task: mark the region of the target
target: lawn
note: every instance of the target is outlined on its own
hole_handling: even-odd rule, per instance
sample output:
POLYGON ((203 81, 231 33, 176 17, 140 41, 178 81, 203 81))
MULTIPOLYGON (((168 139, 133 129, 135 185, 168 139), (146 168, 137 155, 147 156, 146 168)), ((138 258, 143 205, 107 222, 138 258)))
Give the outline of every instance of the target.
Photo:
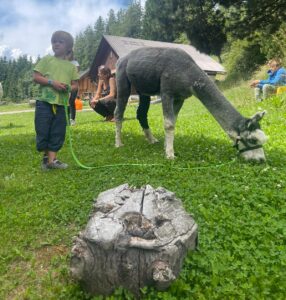
MULTIPOLYGON (((168 161, 164 158, 161 104, 151 106, 149 116, 151 128, 160 143, 153 145, 147 144, 135 119, 136 106, 128 105, 123 130, 124 147, 118 149, 114 148, 114 124, 104 122, 92 111, 79 112, 77 118, 77 125, 71 128, 74 152, 81 163, 96 168, 84 169, 78 166, 72 157, 68 140, 58 157, 71 166, 67 170, 42 172, 40 168, 41 155, 35 151, 35 137, 33 123, 34 112, 0 116, 0 149, 1 153, 0 190, 0 299, 90 299, 69 276, 69 260, 73 237, 85 226, 94 200, 100 192, 124 183, 139 187, 149 183, 155 188, 161 186, 175 193, 183 202, 185 209, 193 215, 199 227, 199 250, 188 254, 179 277, 166 292, 159 292, 147 287, 142 291, 143 299, 285 299, 286 295, 286 102, 275 99, 255 104, 247 87, 240 86, 224 92, 243 115, 250 116, 259 110, 267 109, 268 113, 261 122, 262 128, 270 138, 264 148, 267 156, 267 164, 251 164, 238 160, 232 143, 207 110, 194 98, 187 99, 177 121, 175 141, 176 161, 168 161), (159 164, 163 166, 149 166, 145 164, 159 164), (144 165, 130 167, 131 163, 144 165), (116 166, 123 163, 128 165, 116 166)), ((119 288, 109 299, 132 299, 131 294, 119 288)))

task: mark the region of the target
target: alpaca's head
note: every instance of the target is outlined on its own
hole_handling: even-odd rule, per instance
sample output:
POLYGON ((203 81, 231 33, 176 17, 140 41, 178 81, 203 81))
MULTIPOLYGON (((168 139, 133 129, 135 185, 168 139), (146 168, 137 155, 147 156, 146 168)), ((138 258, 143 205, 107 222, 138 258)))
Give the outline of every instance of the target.
POLYGON ((243 123, 239 124, 238 130, 237 134, 235 138, 235 146, 239 152, 242 158, 248 161, 252 161, 263 162, 266 160, 264 152, 262 145, 267 141, 267 137, 264 132, 260 128, 259 121, 262 119, 266 112, 264 111, 255 114, 254 116, 249 119, 246 119, 243 123))

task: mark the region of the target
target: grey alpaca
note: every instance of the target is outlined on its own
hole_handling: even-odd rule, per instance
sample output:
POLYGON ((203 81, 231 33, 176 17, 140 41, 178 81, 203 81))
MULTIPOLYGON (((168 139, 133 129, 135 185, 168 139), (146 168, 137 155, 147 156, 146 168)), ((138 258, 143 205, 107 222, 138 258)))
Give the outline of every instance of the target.
POLYGON ((243 158, 247 160, 265 161, 265 155, 262 146, 268 138, 260 128, 259 122, 266 112, 259 112, 250 118, 243 117, 229 102, 218 89, 211 79, 202 71, 190 56, 181 49, 167 48, 144 47, 132 51, 118 61, 116 78, 118 91, 117 100, 117 104, 115 112, 116 128, 116 135, 115 146, 118 147, 122 146, 121 136, 122 122, 125 109, 131 90, 131 85, 134 86, 139 95, 139 106, 137 112, 137 117, 148 141, 152 143, 158 142, 152 134, 148 124, 147 115, 149 107, 151 95, 160 95, 162 100, 162 105, 164 118, 165 140, 165 147, 166 157, 170 159, 174 159, 174 151, 173 146, 175 125, 177 117, 185 99, 194 94, 201 101, 233 141, 237 149, 243 158))

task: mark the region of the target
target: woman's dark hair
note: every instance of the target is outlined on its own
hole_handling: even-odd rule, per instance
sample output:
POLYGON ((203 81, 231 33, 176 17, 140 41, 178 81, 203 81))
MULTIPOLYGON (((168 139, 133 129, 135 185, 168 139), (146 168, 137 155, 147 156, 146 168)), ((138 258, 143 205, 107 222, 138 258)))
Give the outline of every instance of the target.
POLYGON ((111 77, 111 72, 110 68, 107 67, 103 65, 101 65, 100 67, 99 65, 98 72, 99 72, 103 74, 104 75, 108 75, 106 76, 111 77))

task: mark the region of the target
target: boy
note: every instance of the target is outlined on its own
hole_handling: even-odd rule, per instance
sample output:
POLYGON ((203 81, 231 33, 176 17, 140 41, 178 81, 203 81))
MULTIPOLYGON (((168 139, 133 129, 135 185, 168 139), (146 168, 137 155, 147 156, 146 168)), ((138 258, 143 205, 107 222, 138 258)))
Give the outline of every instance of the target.
POLYGON ((73 47, 73 38, 69 33, 62 31, 57 31, 53 33, 51 40, 54 56, 48 55, 41 59, 34 68, 33 80, 41 85, 41 95, 36 102, 35 119, 36 141, 37 150, 44 153, 41 165, 43 170, 54 169, 66 169, 68 165, 57 160, 57 153, 62 147, 65 139, 66 125, 66 118, 64 105, 68 105, 69 93, 78 89, 78 73, 76 68, 68 59, 73 47))

